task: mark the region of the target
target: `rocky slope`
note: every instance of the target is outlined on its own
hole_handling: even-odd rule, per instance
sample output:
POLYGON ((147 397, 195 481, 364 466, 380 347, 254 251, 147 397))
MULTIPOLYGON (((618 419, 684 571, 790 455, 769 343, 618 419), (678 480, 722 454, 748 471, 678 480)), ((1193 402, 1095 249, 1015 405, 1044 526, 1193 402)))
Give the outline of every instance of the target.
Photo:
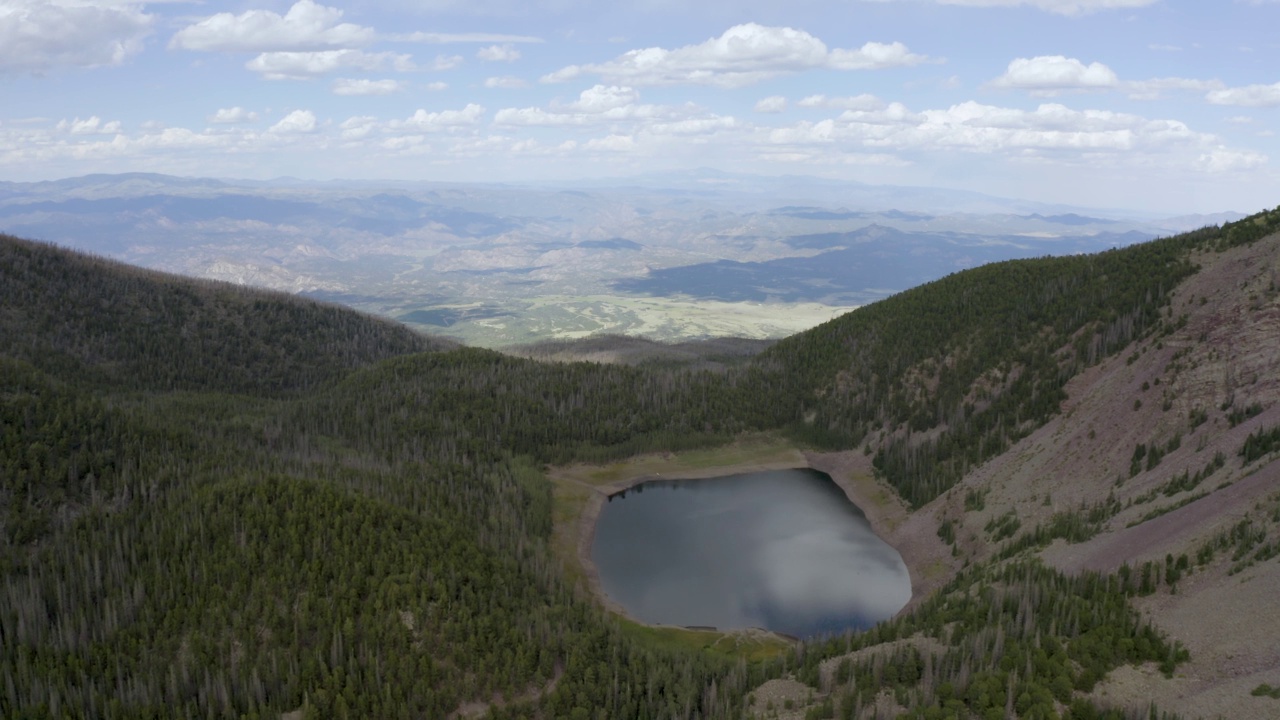
POLYGON ((1193 257, 1203 268, 1177 288, 1169 313, 1173 331, 1151 335, 1070 381, 1063 412, 1002 455, 969 474, 962 483, 918 512, 955 523, 961 555, 976 559, 992 557, 1002 548, 986 527, 1011 512, 1024 531, 1085 507, 1111 507, 1099 533, 1075 545, 1058 538, 1040 553, 1046 562, 1064 571, 1111 570, 1188 555, 1189 576, 1137 601, 1152 622, 1189 648, 1192 660, 1171 680, 1148 668, 1127 668, 1098 689, 1097 695, 1128 705, 1150 698, 1190 716, 1265 717, 1280 714, 1280 702, 1249 694, 1257 685, 1280 678, 1280 619, 1274 604, 1280 593, 1280 562, 1247 563, 1257 552, 1228 548, 1206 563, 1197 562, 1198 550, 1245 519, 1269 540, 1280 531, 1280 455, 1274 452, 1249 462, 1239 454, 1249 436, 1280 425, 1280 236, 1274 235, 1248 246, 1193 257), (1166 450, 1153 466, 1151 456, 1166 450))

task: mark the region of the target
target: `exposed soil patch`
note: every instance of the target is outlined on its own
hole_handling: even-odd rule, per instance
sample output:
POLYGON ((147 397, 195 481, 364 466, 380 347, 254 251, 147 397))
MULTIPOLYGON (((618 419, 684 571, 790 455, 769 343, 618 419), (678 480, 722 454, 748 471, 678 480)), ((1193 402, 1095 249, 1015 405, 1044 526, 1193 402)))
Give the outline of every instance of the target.
POLYGON ((767 718, 771 720, 803 720, 807 707, 817 696, 814 690, 801 682, 789 678, 769 680, 752 692, 753 703, 748 708, 749 716, 755 718, 767 718))
POLYGON ((493 708, 501 708, 510 705, 536 701, 553 692, 564 673, 563 667, 557 666, 553 677, 543 687, 531 687, 521 694, 508 698, 496 692, 489 701, 473 701, 462 704, 447 716, 448 720, 459 720, 463 718, 472 718, 484 716, 493 708))

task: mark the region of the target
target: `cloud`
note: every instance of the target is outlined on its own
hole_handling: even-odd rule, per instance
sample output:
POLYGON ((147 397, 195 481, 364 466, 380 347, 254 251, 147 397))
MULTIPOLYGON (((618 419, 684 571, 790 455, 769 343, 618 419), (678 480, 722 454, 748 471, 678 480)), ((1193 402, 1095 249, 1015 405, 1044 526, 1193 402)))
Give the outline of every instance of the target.
POLYGON ((740 124, 736 119, 731 116, 710 115, 705 117, 691 118, 668 122, 658 122, 649 124, 644 128, 644 132, 651 135, 677 135, 684 136, 713 134, 721 130, 729 130, 738 128, 740 124))
POLYGON ((406 34, 390 35, 389 39, 400 42, 416 42, 438 44, 465 43, 543 43, 544 39, 534 36, 488 33, 439 33, 416 32, 406 34))
POLYGON ((479 59, 487 61, 494 61, 511 62, 521 58, 521 52, 512 44, 508 43, 501 45, 493 45, 481 49, 475 54, 479 59))
MULTIPOLYGON (((1052 13, 1070 16, 1074 16, 1107 10, 1139 8, 1155 4, 1159 0, 934 0, 940 4, 976 7, 1019 7, 1026 6, 1052 13)), ((894 0, 873 0, 880 2, 889 2, 894 0)))
POLYGON ((1221 149, 1217 149, 1199 156, 1197 163, 1197 168, 1205 172, 1214 173, 1228 173, 1252 170, 1260 168, 1267 164, 1268 158, 1264 155, 1253 152, 1244 152, 1221 149))
POLYGON ((571 65, 544 76, 542 82, 564 82, 585 75, 599 75, 607 81, 628 84, 633 86, 687 84, 741 87, 783 74, 824 67, 846 70, 883 68, 918 64, 929 60, 924 56, 913 54, 902 43, 868 43, 856 50, 829 50, 823 42, 807 32, 786 27, 770 27, 749 23, 731 27, 720 36, 701 43, 670 50, 657 47, 630 51, 606 63, 585 65, 571 65))
POLYGON ((1043 104, 1031 111, 990 106, 970 101, 942 110, 933 110, 922 112, 923 120, 902 140, 913 139, 922 140, 929 146, 961 148, 985 152, 1007 151, 1027 148, 1049 150, 1057 149, 1118 151, 1195 141, 1199 138, 1183 123, 1170 120, 1148 120, 1139 116, 1100 110, 1076 111, 1059 104, 1043 104))
POLYGON ((370 116, 353 116, 340 124, 342 138, 346 140, 358 140, 366 137, 377 127, 377 118, 370 116))
POLYGON ((120 121, 114 121, 103 123, 98 116, 92 116, 84 120, 77 117, 72 121, 62 120, 56 125, 56 129, 74 135, 115 134, 120 132, 122 128, 120 121))
POLYGON ((1223 88, 1223 83, 1218 80, 1203 80, 1173 77, 1167 78, 1158 78, 1142 81, 1124 82, 1123 86, 1131 100, 1149 100, 1158 99, 1164 95, 1166 91, 1183 91, 1204 92, 1223 88))
POLYGON ((334 94, 346 96, 365 96, 388 95, 404 90, 404 84, 399 81, 391 79, 378 80, 339 78, 333 82, 331 89, 334 94))
POLYGON ((849 110, 858 110, 865 111, 878 109, 884 107, 884 102, 878 98, 869 94, 847 97, 830 97, 820 94, 805 97, 798 102, 799 106, 809 108, 833 108, 849 110))
POLYGON ((1010 62, 1005 73, 990 83, 995 87, 1027 90, 1037 94, 1055 94, 1064 90, 1109 89, 1119 86, 1119 79, 1114 71, 1104 64, 1096 62, 1086 65, 1077 59, 1056 55, 1030 58, 1018 58, 1010 62))
POLYGON ((847 109, 839 116, 838 121, 846 123, 857 123, 865 125, 900 125, 920 122, 924 116, 911 112, 904 104, 897 102, 893 102, 886 105, 869 109, 847 109))
POLYGON ((425 86, 427 90, 436 92, 445 90, 449 87, 448 83, 440 81, 436 81, 429 83, 425 86))
POLYGON ((388 123, 388 128, 399 131, 405 131, 428 132, 477 125, 484 115, 484 107, 473 103, 467 105, 461 110, 448 110, 436 112, 428 112, 423 109, 419 109, 407 119, 402 121, 395 120, 388 123))
POLYGON ((91 67, 118 65, 142 50, 144 38, 150 34, 155 17, 142 11, 138 4, 104 5, 63 2, 56 0, 7 0, 0 4, 0 73, 8 71, 40 74, 60 67, 91 67))
POLYGON ((1003 75, 989 83, 992 87, 1025 90, 1036 96, 1053 96, 1066 91, 1111 90, 1123 90, 1131 100, 1151 100, 1161 98, 1167 91, 1183 91, 1204 92, 1223 88, 1220 81, 1173 77, 1160 78, 1138 81, 1122 81, 1112 69, 1102 63, 1094 62, 1087 65, 1077 59, 1057 55, 1014 59, 1003 75))
POLYGON ((259 52, 281 50, 316 50, 328 48, 362 46, 374 42, 376 35, 372 29, 349 23, 340 23, 343 10, 320 5, 310 0, 298 0, 284 16, 268 10, 250 10, 238 15, 219 13, 203 19, 177 32, 168 44, 170 48, 202 51, 259 52))
POLYGON ((487 78, 484 82, 484 87, 494 89, 518 89, 527 87, 526 81, 518 77, 512 76, 497 76, 487 78))
POLYGON ((757 102, 754 107, 755 112, 762 113, 779 113, 785 111, 787 104, 787 99, 782 96, 772 96, 761 99, 757 102))
POLYGON ((597 138, 589 141, 583 146, 589 151, 624 152, 632 150, 635 145, 633 137, 614 134, 602 138, 597 138))
POLYGON ((1055 158, 1066 161, 1110 156, 1137 163, 1167 158, 1171 166, 1184 167, 1201 153, 1217 152, 1221 142, 1213 135, 1195 132, 1181 122, 1102 110, 1074 110, 1059 104, 1043 104, 1032 110, 992 106, 969 101, 945 108, 914 112, 899 103, 890 103, 876 110, 847 110, 837 118, 813 122, 807 121, 765 131, 764 145, 773 145, 776 152, 800 155, 809 152, 805 146, 832 147, 851 152, 929 153, 944 151, 1005 155, 1012 158, 1055 158))
POLYGON ((598 84, 580 93, 578 100, 568 106, 571 110, 588 113, 603 113, 634 104, 639 98, 639 93, 630 87, 622 86, 607 86, 598 84))
POLYGON ((462 56, 456 55, 452 56, 438 55, 429 68, 434 71, 444 71, 456 68, 463 64, 464 60, 462 56))
MULTIPOLYGON (((600 84, 581 92, 575 101, 567 103, 552 103, 550 107, 504 108, 495 113, 493 124, 499 127, 548 127, 590 129, 606 127, 610 134, 571 145, 561 144, 556 152, 563 152, 565 148, 582 150, 592 155, 603 153, 631 153, 646 155, 679 152, 676 148, 704 145, 717 138, 716 142, 728 142, 729 134, 740 137, 751 127, 733 117, 711 113, 693 104, 666 106, 639 103, 640 95, 633 87, 600 84)), ((552 154, 547 146, 538 145, 525 148, 520 152, 552 154)))
POLYGON ((1220 89, 1208 93, 1206 98, 1210 104, 1249 107, 1272 107, 1280 105, 1280 83, 1269 85, 1256 84, 1241 87, 1220 89))
POLYGON ((495 114, 494 123, 498 125, 519 126, 575 126, 655 119, 661 117, 674 118, 677 114, 673 108, 638 103, 639 93, 633 88, 626 86, 608 86, 599 84, 581 92, 576 101, 563 105, 553 105, 550 111, 539 108, 504 108, 495 114))
POLYGON ((296 110, 291 112, 270 128, 270 132, 278 134, 302 134, 314 132, 317 128, 317 121, 315 116, 310 110, 296 110))
POLYGON ((904 44, 897 42, 888 44, 873 42, 868 42, 856 50, 835 49, 831 51, 827 63, 829 67, 842 70, 864 70, 916 65, 928 61, 927 57, 911 53, 904 44))
POLYGON ((336 71, 353 69, 367 71, 380 70, 388 66, 398 71, 407 72, 416 69, 410 55, 387 52, 372 53, 351 49, 320 51, 287 51, 263 53, 246 63, 245 68, 259 73, 267 80, 306 79, 336 71))
POLYGON ((255 122, 258 118, 258 114, 255 112, 248 111, 241 107, 236 106, 231 108, 223 108, 218 110, 207 118, 207 121, 212 124, 241 124, 255 122))

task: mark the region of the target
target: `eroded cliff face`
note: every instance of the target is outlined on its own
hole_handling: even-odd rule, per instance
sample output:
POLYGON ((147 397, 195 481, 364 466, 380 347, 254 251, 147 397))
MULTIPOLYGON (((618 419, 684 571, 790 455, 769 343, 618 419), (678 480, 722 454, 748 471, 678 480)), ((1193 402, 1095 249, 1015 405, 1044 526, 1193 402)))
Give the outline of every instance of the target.
POLYGON ((1152 621, 1190 649, 1193 661, 1168 681, 1152 668, 1124 668, 1095 692, 1099 699, 1131 704, 1149 696, 1190 716, 1265 717, 1280 711, 1280 701, 1249 693, 1280 670, 1280 616, 1273 611, 1280 592, 1280 562, 1257 560, 1269 542, 1280 543, 1280 454, 1271 451, 1252 459, 1240 455, 1246 440, 1280 424, 1280 236, 1273 235, 1248 246, 1193 256, 1202 269, 1177 288, 1163 328, 1071 380, 1063 412, 999 457, 970 472, 962 483, 918 512, 939 522, 952 522, 958 556, 977 560, 995 556, 1011 542, 1038 527, 1093 526, 1082 543, 1056 539, 1038 552, 1048 564, 1068 572, 1087 570, 1115 571, 1126 563, 1137 571, 1150 560, 1153 564, 1155 591, 1137 602, 1152 621), (1223 538, 1245 527, 1254 539, 1237 542, 1223 538), (1216 539, 1224 546, 1209 559, 1206 548, 1216 539), (1183 554, 1186 570, 1176 569, 1183 554))

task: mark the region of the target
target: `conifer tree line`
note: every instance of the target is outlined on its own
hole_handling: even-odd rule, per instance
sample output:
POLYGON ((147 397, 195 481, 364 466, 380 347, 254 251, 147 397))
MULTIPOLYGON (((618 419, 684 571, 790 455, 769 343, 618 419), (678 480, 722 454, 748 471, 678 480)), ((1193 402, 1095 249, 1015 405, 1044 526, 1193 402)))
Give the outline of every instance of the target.
POLYGON ((887 686, 909 717, 985 717, 1011 709, 1019 717, 1118 717, 1093 706, 1082 695, 1118 664, 1150 660, 1174 668, 1186 653, 1140 622, 1126 600, 1137 591, 1115 577, 1066 578, 1017 555, 968 570, 909 615, 860 635, 801 644, 786 658, 752 663, 646 641, 567 584, 549 546, 554 507, 543 466, 713 445, 755 429, 780 431, 816 448, 869 449, 885 478, 912 504, 922 504, 1056 413, 1066 379, 1141 336, 1176 322, 1167 311, 1168 292, 1195 269, 1189 254, 1255 241, 1280 225, 1280 212, 1095 256, 1004 263, 946 277, 783 341, 751 362, 724 366, 553 364, 449 345, 341 308, 215 283, 178 279, 9 237, 0 238, 0 665, 0 717, 272 717, 298 709, 307 717, 442 717, 477 702, 496 718, 739 718, 748 712, 751 687, 789 672, 827 690, 831 717, 875 717, 872 688, 887 686), (885 651, 825 677, 821 662, 876 645, 885 651))

